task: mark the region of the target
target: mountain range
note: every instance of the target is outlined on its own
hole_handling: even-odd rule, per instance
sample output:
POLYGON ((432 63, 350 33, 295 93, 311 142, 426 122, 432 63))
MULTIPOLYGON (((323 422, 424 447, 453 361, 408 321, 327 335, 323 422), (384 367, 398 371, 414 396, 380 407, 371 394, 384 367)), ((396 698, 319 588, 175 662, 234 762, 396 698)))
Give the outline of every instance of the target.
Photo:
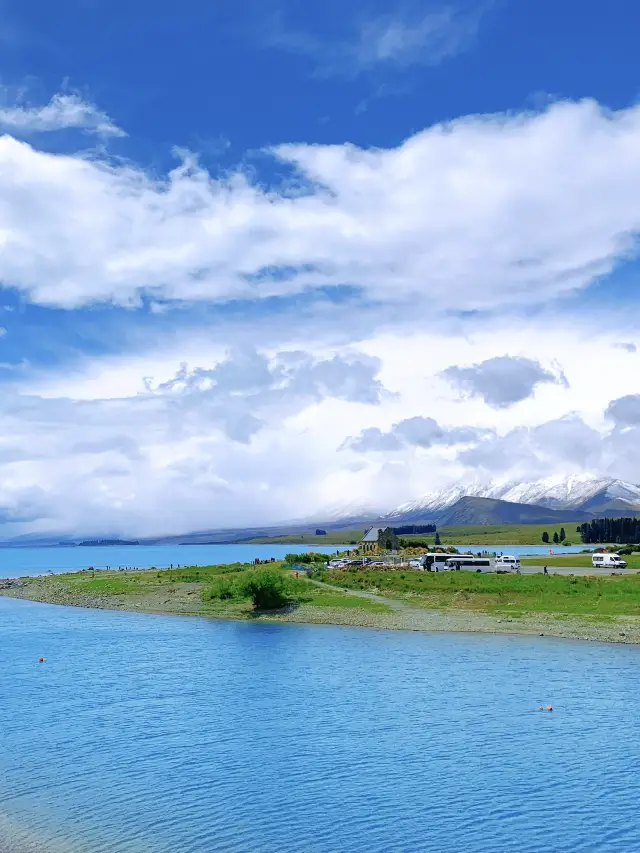
POLYGON ((418 499, 401 504, 384 516, 391 522, 433 519, 438 521, 445 511, 464 498, 479 498, 539 507, 559 511, 571 511, 574 519, 576 512, 591 516, 629 514, 640 510, 640 487, 615 478, 583 474, 567 476, 555 476, 531 482, 503 482, 458 484, 450 488, 428 493, 418 499))
MULTIPOLYGON (((377 524, 393 526, 405 523, 432 522, 440 526, 457 525, 537 524, 587 521, 596 517, 640 514, 640 486, 610 477, 583 474, 567 476, 556 476, 529 482, 520 481, 460 484, 423 495, 418 499, 406 502, 389 511, 374 504, 353 501, 328 507, 309 518, 258 527, 225 529, 215 528, 176 535, 138 538, 139 544, 217 544, 249 541, 258 537, 271 537, 299 533, 313 533, 317 527, 334 530, 377 524)), ((28 534, 0 541, 0 545, 18 547, 78 545, 84 540, 112 539, 119 544, 126 544, 113 533, 76 536, 52 534, 28 534)))

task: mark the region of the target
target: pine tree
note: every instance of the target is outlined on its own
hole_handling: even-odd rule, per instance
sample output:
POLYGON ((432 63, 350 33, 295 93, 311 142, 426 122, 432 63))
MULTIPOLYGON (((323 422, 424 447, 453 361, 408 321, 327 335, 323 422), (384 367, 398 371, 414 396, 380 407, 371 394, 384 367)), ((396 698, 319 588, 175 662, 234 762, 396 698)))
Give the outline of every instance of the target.
POLYGON ((565 529, 562 527, 560 531, 559 539, 561 543, 562 542, 566 539, 566 536, 565 529))
POLYGON ((557 531, 553 533, 553 540, 554 544, 558 544, 559 542, 559 537, 557 531))
POLYGON ((436 530, 435 539, 435 546, 441 546, 441 542, 440 537, 438 532, 436 530))
POLYGON ((548 532, 544 531, 542 534, 542 542, 546 544, 550 543, 549 542, 549 536, 548 532))

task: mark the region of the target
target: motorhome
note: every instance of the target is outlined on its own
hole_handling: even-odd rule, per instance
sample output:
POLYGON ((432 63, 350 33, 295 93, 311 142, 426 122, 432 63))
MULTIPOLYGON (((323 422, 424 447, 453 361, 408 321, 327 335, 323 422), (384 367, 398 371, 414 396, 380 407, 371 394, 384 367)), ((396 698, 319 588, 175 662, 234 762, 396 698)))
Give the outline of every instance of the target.
POLYGON ((516 556, 508 555, 501 555, 496 557, 494 563, 496 570, 507 571, 519 571, 521 567, 520 558, 516 556))
POLYGON ((618 554, 606 553, 594 553, 592 556, 592 563, 593 567, 597 567, 626 568, 627 564, 618 554))

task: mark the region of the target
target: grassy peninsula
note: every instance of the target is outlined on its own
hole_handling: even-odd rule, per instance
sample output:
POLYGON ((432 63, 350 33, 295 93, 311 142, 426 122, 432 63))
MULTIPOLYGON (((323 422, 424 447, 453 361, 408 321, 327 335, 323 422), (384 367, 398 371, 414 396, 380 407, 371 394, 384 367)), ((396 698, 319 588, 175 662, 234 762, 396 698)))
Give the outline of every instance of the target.
POLYGON ((390 571, 356 570, 327 572, 322 570, 298 578, 284 563, 271 563, 266 571, 276 574, 283 606, 268 611, 255 608, 249 590, 255 589, 256 567, 241 564, 164 570, 79 572, 71 574, 0 582, 0 594, 35 601, 85 607, 242 620, 315 623, 426 631, 464 631, 539 634, 640 644, 640 574, 598 577, 562 575, 502 575, 470 572, 426 573, 408 570, 390 571))

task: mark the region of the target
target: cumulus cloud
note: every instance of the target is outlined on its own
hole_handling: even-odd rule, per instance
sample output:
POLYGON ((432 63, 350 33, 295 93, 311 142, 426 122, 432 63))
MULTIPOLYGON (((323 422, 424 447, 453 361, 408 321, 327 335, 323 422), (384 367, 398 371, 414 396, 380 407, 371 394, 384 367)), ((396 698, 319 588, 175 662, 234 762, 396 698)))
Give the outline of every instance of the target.
POLYGON ((349 449, 361 453, 373 451, 395 451, 409 447, 430 448, 436 445, 450 446, 475 442, 493 431, 468 426, 443 428, 433 418, 417 416, 397 422, 386 433, 378 428, 367 428, 358 435, 347 439, 341 449, 349 449))
POLYGON ((173 378, 156 385, 150 378, 145 379, 146 394, 143 399, 151 395, 167 400, 175 399, 184 415, 195 412, 199 418, 206 414, 213 423, 218 422, 231 440, 248 442, 269 417, 276 420, 302 410, 312 404, 330 398, 348 402, 375 405, 392 396, 377 377, 381 365, 379 359, 360 353, 334 356, 328 359, 315 359, 307 353, 299 351, 280 352, 271 358, 253 349, 236 350, 210 369, 190 368, 184 363, 173 378))
POLYGON ((279 18, 273 20, 267 40, 269 46, 306 56, 314 61, 318 76, 339 76, 354 77, 381 67, 387 69, 403 69, 413 65, 435 66, 469 48, 476 38, 482 14, 482 9, 464 10, 446 6, 426 13, 383 15, 362 22, 347 36, 341 39, 335 36, 325 39, 316 34, 298 31, 285 27, 279 18))
POLYGON ((55 131, 66 129, 78 129, 86 133, 107 137, 123 137, 127 134, 114 124, 110 118, 93 104, 74 94, 56 94, 47 105, 31 106, 23 104, 0 107, 0 129, 18 135, 55 131))
POLYGON ((636 426, 640 425, 640 394, 631 394, 612 401, 607 408, 606 413, 607 417, 614 421, 616 425, 621 427, 636 426))
POLYGON ((468 310, 544 301, 588 284, 635 251, 634 236, 640 228, 640 106, 614 113, 588 101, 554 104, 541 113, 471 117, 428 128, 393 149, 361 149, 351 145, 280 145, 271 153, 300 174, 299 192, 267 190, 240 172, 215 180, 189 155, 167 177, 157 178, 131 165, 84 157, 46 154, 8 136, 0 139, 0 279, 36 303, 70 308, 101 302, 136 306, 145 295, 153 301, 256 299, 350 286, 366 300, 428 305, 432 312, 468 310))
POLYGON ((630 353, 637 353, 637 344, 630 342, 616 342, 613 347, 624 350, 630 353))
POLYGON ((592 470, 598 472, 602 470, 603 454, 603 436, 599 431, 589 426, 578 416, 573 414, 531 427, 518 427, 501 435, 488 436, 474 446, 461 451, 458 458, 461 463, 472 468, 480 468, 492 475, 513 471, 538 476, 559 470, 592 470))
POLYGON ((142 534, 282 520, 297 514, 301 500, 309 499, 323 459, 310 453, 306 437, 286 428, 286 421, 303 410, 328 400, 357 405, 376 405, 388 395, 377 375, 380 365, 376 358, 353 352, 319 359, 301 351, 285 351, 269 356, 251 349, 235 350, 208 369, 183 365, 172 379, 158 383, 148 378, 143 392, 133 397, 82 400, 5 392, 0 402, 0 463, 4 474, 0 488, 0 523, 38 522, 47 529, 103 530, 142 534))
POLYGON ((440 375, 465 394, 482 398, 489 405, 495 408, 506 408, 532 396, 538 384, 549 383, 569 386, 562 371, 552 372, 546 369, 537 361, 523 357, 504 356, 495 357, 469 367, 450 366, 440 375))

